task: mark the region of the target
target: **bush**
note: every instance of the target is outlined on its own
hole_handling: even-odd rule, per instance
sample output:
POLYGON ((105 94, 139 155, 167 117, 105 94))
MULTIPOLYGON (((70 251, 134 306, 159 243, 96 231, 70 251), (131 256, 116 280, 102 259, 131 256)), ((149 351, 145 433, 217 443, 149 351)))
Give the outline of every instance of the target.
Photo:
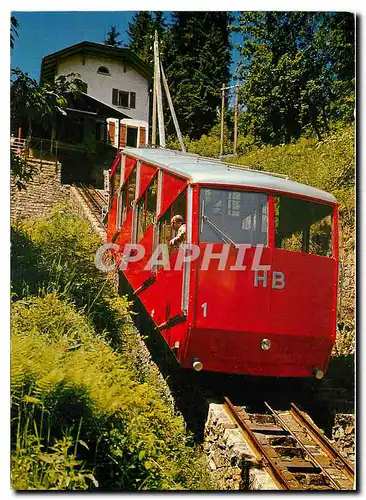
POLYGON ((52 292, 69 299, 74 302, 79 310, 86 311, 92 321, 98 333, 107 335, 113 346, 118 347, 121 340, 118 333, 128 319, 127 313, 128 303, 126 299, 118 296, 106 274, 102 274, 95 266, 94 261, 95 254, 101 243, 100 239, 92 230, 88 222, 74 213, 68 205, 55 208, 46 218, 20 223, 12 229, 12 254, 11 271, 13 298, 18 299, 33 294, 52 292))
MULTIPOLYGON (((13 327, 12 336, 12 385, 13 487, 21 486, 20 471, 40 470, 42 460, 48 462, 51 470, 53 461, 66 472, 53 486, 64 489, 75 486, 70 475, 79 477, 76 487, 95 487, 97 481, 102 489, 205 489, 209 486, 203 457, 197 453, 191 440, 185 433, 184 420, 173 413, 172 408, 163 403, 158 392, 151 386, 134 381, 133 373, 124 367, 123 356, 115 352, 102 337, 97 337, 88 318, 77 311, 73 305, 60 300, 53 293, 16 302, 12 306, 13 327), (63 467, 57 455, 66 439, 68 451, 74 443, 82 443, 73 454, 63 453, 63 467), (36 444, 33 437, 35 427, 38 435, 36 444), (76 465, 71 471, 70 463, 76 465), (47 460, 41 457, 48 453, 47 460)), ((39 477, 40 472, 34 472, 26 483, 27 487, 44 486, 46 479, 39 477)), ((43 471, 47 476, 52 472, 43 471)))

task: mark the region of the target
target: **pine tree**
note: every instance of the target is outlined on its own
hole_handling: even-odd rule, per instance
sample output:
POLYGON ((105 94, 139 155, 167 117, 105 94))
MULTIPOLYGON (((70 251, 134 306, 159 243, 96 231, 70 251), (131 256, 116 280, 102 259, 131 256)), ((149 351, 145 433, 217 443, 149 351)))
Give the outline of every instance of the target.
POLYGON ((103 43, 108 46, 117 47, 121 46, 121 43, 118 39, 120 35, 115 25, 112 25, 108 33, 106 38, 103 43))
MULTIPOLYGON (((352 63, 352 34, 346 39, 347 30, 352 32, 347 13, 330 14, 313 12, 249 12, 240 14, 238 31, 243 35, 243 42, 239 49, 241 56, 237 70, 243 84, 241 91, 241 101, 246 109, 244 120, 246 131, 252 133, 258 142, 276 144, 290 141, 297 138, 308 129, 313 130, 320 141, 329 129, 330 120, 334 117, 334 107, 339 108, 339 99, 336 90, 339 86, 341 66, 350 78, 352 63), (342 59, 341 54, 342 48, 347 55, 342 59), (338 48, 335 40, 341 40, 338 48), (343 22, 339 22, 339 18, 339 14, 343 22)), ((346 92, 348 100, 350 94, 346 92)))
POLYGON ((135 14, 131 23, 129 23, 128 34, 129 40, 128 47, 145 62, 152 64, 153 62, 153 46, 155 29, 158 33, 160 50, 163 51, 164 43, 164 39, 166 31, 166 24, 163 12, 159 11, 153 13, 146 11, 140 11, 135 14))
MULTIPOLYGON (((169 34, 166 49, 166 71, 172 97, 182 132, 193 138, 198 138, 203 134, 207 134, 217 119, 217 109, 221 101, 220 88, 229 81, 230 45, 228 27, 231 17, 228 12, 175 12, 172 16, 173 24, 169 34)), ((169 123, 170 130, 173 134, 172 124, 169 123)))
POLYGON ((347 12, 338 12, 328 15, 322 24, 319 28, 319 44, 327 54, 328 70, 332 83, 331 87, 332 97, 330 107, 330 112, 332 120, 349 122, 354 120, 355 92, 355 18, 354 14, 347 12))

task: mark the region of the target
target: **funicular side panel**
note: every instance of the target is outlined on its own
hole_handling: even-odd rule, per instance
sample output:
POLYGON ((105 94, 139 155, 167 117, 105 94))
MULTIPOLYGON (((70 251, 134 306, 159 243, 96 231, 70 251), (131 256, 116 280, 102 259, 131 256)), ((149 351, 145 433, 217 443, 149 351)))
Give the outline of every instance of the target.
MULTIPOLYGON (((173 251, 169 250, 169 265, 170 269, 165 269, 161 266, 157 267, 154 272, 155 278, 155 282, 145 291, 141 293, 141 299, 157 327, 167 322, 175 316, 181 313, 182 270, 175 271, 174 269, 177 250, 173 251)), ((159 226, 164 217, 170 219, 171 214, 169 211, 174 202, 187 185, 186 180, 171 175, 163 171, 162 176, 160 203, 160 208, 158 216, 158 223, 156 228, 158 232, 159 226)), ((162 335, 168 337, 167 330, 162 330, 162 335)), ((157 233, 156 238, 157 244, 159 238, 157 233)))
MULTIPOLYGON (((183 270, 174 270, 178 249, 169 252, 170 269, 165 269, 161 267, 153 268, 148 264, 154 250, 154 245, 158 244, 158 234, 159 222, 164 216, 170 218, 170 208, 187 185, 186 179, 173 176, 162 170, 160 184, 158 189, 160 200, 158 204, 159 210, 156 224, 151 224, 145 231, 140 240, 135 242, 144 247, 144 258, 136 262, 130 262, 123 273, 135 291, 156 326, 161 326, 175 316, 182 314, 182 288, 183 270)), ((119 244, 122 252, 126 244, 132 244, 136 234, 137 214, 133 214, 137 209, 138 202, 150 184, 157 172, 158 168, 141 162, 139 166, 139 182, 137 182, 135 208, 129 210, 120 232, 114 243, 119 244)), ((161 334, 172 348, 184 335, 187 326, 182 323, 171 328, 162 329, 161 334)), ((134 164, 130 159, 126 157, 125 178, 130 175, 134 164)))
POLYGON ((273 255, 273 268, 284 270, 285 280, 284 287, 280 290, 271 290, 270 311, 270 323, 269 335, 276 339, 279 352, 276 359, 283 363, 292 363, 295 374, 299 370, 307 372, 310 377, 314 366, 326 371, 329 358, 335 339, 334 318, 336 314, 336 305, 334 289, 336 285, 337 266, 335 259, 302 253, 289 252, 274 248, 273 255))

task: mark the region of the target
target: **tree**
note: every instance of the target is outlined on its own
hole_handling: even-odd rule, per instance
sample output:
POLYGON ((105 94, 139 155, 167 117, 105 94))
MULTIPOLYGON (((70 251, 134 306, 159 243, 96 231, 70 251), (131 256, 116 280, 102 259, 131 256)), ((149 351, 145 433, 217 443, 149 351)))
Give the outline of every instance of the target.
POLYGON ((117 47, 121 46, 121 43, 118 39, 120 35, 115 25, 112 25, 108 33, 106 38, 103 43, 108 46, 117 47))
POLYGON ((74 72, 66 76, 61 75, 52 83, 46 82, 41 85, 27 74, 17 68, 11 70, 12 77, 11 90, 11 119, 19 121, 26 122, 28 126, 28 135, 31 135, 32 129, 32 123, 43 123, 52 122, 56 114, 60 113, 66 115, 67 99, 67 93, 77 94, 82 89, 83 83, 74 72))
MULTIPOLYGON (((197 138, 208 132, 217 120, 217 109, 221 101, 221 95, 220 88, 229 81, 229 66, 231 58, 228 26, 231 20, 229 12, 175 12, 172 17, 173 21, 167 40, 165 63, 167 77, 182 133, 187 134, 192 138, 197 138)), ((169 122, 169 128, 173 133, 173 125, 169 122)))
POLYGON ((158 34, 160 51, 164 51, 164 44, 167 27, 163 12, 157 11, 152 13, 148 11, 140 11, 135 14, 131 23, 129 23, 128 34, 129 39, 128 48, 146 62, 152 64, 153 62, 153 50, 154 34, 156 29, 158 34))
POLYGON ((17 19, 13 16, 11 16, 11 22, 10 41, 10 46, 12 50, 14 47, 14 43, 15 37, 19 36, 18 35, 18 31, 19 23, 17 19))
MULTIPOLYGON (((75 95, 83 89, 83 82, 79 79, 77 74, 72 73, 65 76, 61 75, 52 83, 44 83, 41 85, 27 74, 17 68, 11 70, 12 77, 11 88, 11 120, 26 125, 30 137, 32 133, 32 124, 38 123, 54 125, 56 115, 60 113, 66 116, 67 98, 68 93, 75 95)), ((11 170, 15 181, 19 189, 24 188, 26 182, 32 178, 33 169, 25 160, 11 154, 11 170)))
MULTIPOLYGON (((238 47, 241 55, 237 70, 239 77, 243 83, 240 96, 241 102, 246 108, 245 116, 246 132, 252 133, 258 142, 276 144, 290 141, 297 138, 309 128, 315 133, 320 141, 328 131, 334 103, 339 103, 335 90, 339 78, 333 67, 332 59, 339 61, 339 51, 334 52, 336 44, 332 41, 338 21, 337 16, 328 13, 306 12, 250 12, 239 15, 239 26, 234 28, 243 35, 243 43, 238 47)), ((343 36, 350 25, 345 21, 343 29, 343 36)), ((350 44, 341 45, 350 48, 350 44)), ((339 13, 343 19, 344 13, 339 13)), ((348 57, 353 58, 348 51, 348 57)))
POLYGON ((324 21, 319 27, 319 46, 323 47, 327 55, 328 64, 327 69, 331 79, 331 92, 330 115, 332 120, 339 121, 349 122, 354 120, 355 94, 355 18, 354 14, 347 12, 336 12, 327 16, 324 21))

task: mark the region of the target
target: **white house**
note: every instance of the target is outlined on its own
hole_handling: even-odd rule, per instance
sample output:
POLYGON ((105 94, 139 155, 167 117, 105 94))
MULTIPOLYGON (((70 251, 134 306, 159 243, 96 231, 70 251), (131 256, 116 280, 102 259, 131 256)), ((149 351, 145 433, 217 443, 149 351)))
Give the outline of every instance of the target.
MULTIPOLYGON (((93 99, 94 109, 103 108, 103 113, 99 113, 95 128, 96 140, 107 139, 115 147, 128 145, 138 147, 147 144, 150 102, 151 70, 149 66, 140 59, 127 48, 118 48, 91 42, 82 42, 44 57, 42 61, 41 74, 41 81, 54 81, 58 76, 73 73, 78 73, 85 84, 85 92, 88 97, 88 102, 93 99), (106 125, 107 130, 101 133, 101 129, 106 125)), ((83 114, 90 114, 90 109, 83 114)), ((79 114, 82 114, 82 110, 78 109, 79 114)), ((71 112, 77 112, 73 108, 71 112)), ((90 120, 90 116, 86 117, 90 120)))

